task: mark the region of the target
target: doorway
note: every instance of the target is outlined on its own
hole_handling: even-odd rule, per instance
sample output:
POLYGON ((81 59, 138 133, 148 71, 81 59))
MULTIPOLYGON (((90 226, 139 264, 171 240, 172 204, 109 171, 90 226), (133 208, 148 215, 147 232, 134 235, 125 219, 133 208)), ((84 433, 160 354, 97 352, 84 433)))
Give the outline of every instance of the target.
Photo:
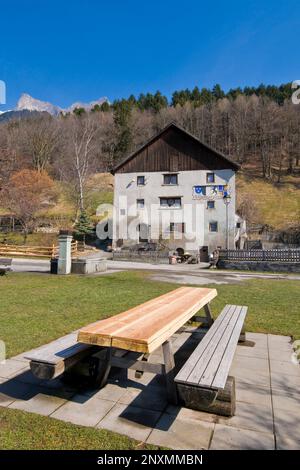
POLYGON ((147 224, 143 224, 143 223, 138 225, 139 238, 139 242, 141 243, 150 241, 149 240, 149 227, 147 224))

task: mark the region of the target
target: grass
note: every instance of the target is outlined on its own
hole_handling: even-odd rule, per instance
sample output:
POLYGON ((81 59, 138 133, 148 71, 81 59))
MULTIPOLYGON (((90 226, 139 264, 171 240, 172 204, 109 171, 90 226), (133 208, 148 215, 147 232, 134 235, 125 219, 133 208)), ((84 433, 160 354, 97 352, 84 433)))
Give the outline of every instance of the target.
POLYGON ((125 450, 157 449, 158 447, 144 444, 122 435, 117 434, 109 431, 90 428, 63 422, 53 418, 46 417, 31 413, 10 409, 0 408, 0 450, 12 449, 21 450, 91 450, 95 449, 118 450, 125 450))
POLYGON ((236 284, 211 285, 210 287, 217 287, 218 296, 212 301, 212 306, 214 315, 221 311, 225 304, 248 305, 248 314, 246 320, 246 331, 277 334, 291 336, 295 339, 300 339, 300 317, 299 313, 300 297, 300 281, 293 281, 277 279, 251 279, 251 280, 240 282, 236 284))
MULTIPOLYGON (((88 277, 76 276, 59 277, 58 276, 12 273, 0 279, 0 310, 1 338, 6 344, 8 357, 12 356, 41 345, 91 322, 113 315, 178 287, 174 284, 149 281, 143 272, 125 272, 104 276, 92 276, 88 277)), ((290 335, 300 340, 300 319, 298 306, 300 305, 300 283, 296 281, 273 279, 253 279, 237 284, 217 285, 218 296, 212 303, 214 316, 228 303, 249 305, 246 327, 248 331, 290 335)))
POLYGON ((56 277, 58 276, 11 273, 6 276, 0 278, 0 310, 1 338, 6 342, 8 357, 45 343, 91 322, 113 315, 168 291, 172 286, 160 283, 148 282, 141 276, 137 274, 121 273, 114 275, 100 277, 96 276, 86 277, 78 276, 56 277))
POLYGON ((283 230, 293 225, 300 217, 299 183, 294 185, 294 181, 285 181, 283 184, 279 185, 257 178, 250 178, 249 175, 241 175, 237 175, 237 193, 245 197, 248 193, 251 198, 254 198, 257 210, 253 222, 257 224, 266 224, 278 230, 283 230))
MULTIPOLYGON (((57 233, 46 233, 40 232, 36 233, 28 234, 27 238, 26 245, 33 246, 40 246, 47 247, 53 244, 57 245, 57 233)), ((16 245, 24 245, 24 235, 19 232, 13 232, 5 233, 1 232, 0 235, 0 243, 6 243, 16 245)))

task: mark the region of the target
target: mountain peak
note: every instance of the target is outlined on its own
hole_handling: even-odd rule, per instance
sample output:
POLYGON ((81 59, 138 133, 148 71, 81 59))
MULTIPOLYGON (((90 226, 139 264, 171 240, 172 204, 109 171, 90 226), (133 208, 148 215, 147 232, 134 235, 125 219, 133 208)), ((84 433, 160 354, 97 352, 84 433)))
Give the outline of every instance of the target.
POLYGON ((47 112, 52 115, 57 115, 61 112, 65 113, 71 112, 76 108, 83 108, 87 110, 87 111, 93 108, 97 104, 101 105, 105 102, 109 102, 107 97, 103 97, 89 103, 84 103, 78 102, 74 103, 69 107, 65 109, 59 107, 48 102, 39 100, 33 97, 26 93, 23 93, 20 97, 17 104, 15 110, 18 111, 28 110, 29 111, 47 112))
POLYGON ((51 103, 44 101, 39 100, 34 98, 28 94, 27 93, 23 93, 19 99, 16 108, 17 111, 27 110, 30 111, 37 111, 41 112, 45 111, 52 115, 56 115, 60 113, 61 109, 57 106, 51 104, 51 103))

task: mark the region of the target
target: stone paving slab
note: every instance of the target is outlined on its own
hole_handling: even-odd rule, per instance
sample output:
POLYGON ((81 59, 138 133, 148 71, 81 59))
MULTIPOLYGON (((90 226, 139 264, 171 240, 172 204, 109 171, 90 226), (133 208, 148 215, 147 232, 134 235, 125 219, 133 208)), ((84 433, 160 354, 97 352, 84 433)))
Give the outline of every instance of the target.
POLYGON ((24 371, 28 369, 28 367, 24 362, 12 359, 7 359, 4 364, 2 362, 0 365, 0 377, 3 378, 11 378, 18 374, 22 371, 24 371))
POLYGON ((35 387, 31 385, 20 382, 13 379, 0 379, 0 406, 7 406, 16 400, 26 400, 30 398, 35 395, 35 387))
POLYGON ((192 449, 197 450, 204 449, 208 449, 213 433, 215 424, 190 417, 185 416, 175 416, 171 414, 164 413, 155 427, 152 431, 146 442, 150 444, 158 445, 175 449, 192 449))
POLYGON ((279 390, 273 389, 272 393, 272 397, 273 405, 274 409, 286 410, 292 412, 294 411, 299 413, 300 405, 300 391, 296 389, 292 392, 294 393, 289 393, 289 394, 282 390, 279 390))
POLYGON ((256 342, 255 343, 255 347, 258 348, 262 348, 266 349, 268 346, 268 339, 266 334, 260 333, 258 333, 246 332, 247 340, 256 342))
POLYGON ((288 394, 293 394, 295 390, 299 390, 300 388, 300 372, 298 376, 297 375, 293 375, 285 374, 278 372, 271 372, 271 385, 272 391, 275 390, 280 390, 284 391, 288 394))
POLYGON ((66 399, 44 393, 37 393, 36 395, 28 400, 16 400, 8 407, 11 408, 31 412, 46 416, 48 416, 65 403, 66 399))
POLYGON ((136 440, 145 442, 161 416, 161 412, 149 410, 123 404, 117 403, 98 424, 96 427, 106 429, 126 435, 136 440))
POLYGON ((254 385, 258 387, 268 387, 270 383, 270 376, 268 371, 256 370, 251 369, 247 369, 244 367, 233 365, 231 366, 229 375, 231 375, 241 382, 243 382, 250 385, 254 385))
POLYGON ((269 359, 272 360, 291 363, 292 351, 291 347, 290 347, 287 349, 282 350, 281 348, 277 348, 271 349, 269 347, 268 353, 269 351, 269 359))
POLYGON ((233 361, 232 363, 232 367, 235 367, 242 370, 242 369, 246 369, 248 371, 253 371, 260 372, 266 375, 270 374, 269 373, 269 362, 267 358, 263 358, 244 356, 235 356, 233 361))
POLYGON ((257 403, 256 404, 250 403, 240 402, 236 401, 236 412, 234 416, 230 418, 223 417, 219 417, 218 422, 225 425, 230 426, 241 429, 246 429, 255 431, 259 431, 267 433, 273 433, 273 421, 272 408, 271 404, 268 406, 257 403))
POLYGON ((135 406, 140 408, 144 408, 156 411, 162 411, 166 408, 168 404, 167 399, 166 392, 165 388, 159 387, 153 387, 149 386, 144 390, 129 390, 117 401, 120 403, 135 406))
POLYGON ((84 395, 75 395, 72 399, 64 404, 51 415, 53 417, 65 421, 80 425, 95 427, 100 421, 111 409, 115 405, 114 401, 105 400, 97 397, 88 398, 84 395))
POLYGON ((240 346, 238 345, 236 352, 235 357, 245 357, 243 356, 255 358, 268 359, 268 349, 263 347, 264 348, 254 347, 240 346))
POLYGON ((270 359, 270 366, 271 374, 276 373, 274 374, 279 373, 285 375, 285 374, 299 377, 299 364, 295 364, 291 362, 274 360, 270 359))
POLYGON ((300 440, 292 437, 290 438, 285 438, 277 435, 276 438, 276 449, 281 450, 300 450, 300 440))
POLYGON ((268 408, 272 406, 271 387, 261 387, 251 384, 240 381, 236 378, 236 401, 243 402, 251 404, 260 404, 268 408))
POLYGON ((210 448, 212 450, 275 450, 274 434, 270 433, 266 433, 250 430, 237 428, 220 424, 216 424, 210 448))
POLYGON ((282 438, 298 440, 300 443, 300 425, 299 427, 300 419, 300 408, 298 404, 298 407, 294 408, 291 410, 275 408, 274 411, 274 416, 275 430, 276 436, 282 437, 282 438))

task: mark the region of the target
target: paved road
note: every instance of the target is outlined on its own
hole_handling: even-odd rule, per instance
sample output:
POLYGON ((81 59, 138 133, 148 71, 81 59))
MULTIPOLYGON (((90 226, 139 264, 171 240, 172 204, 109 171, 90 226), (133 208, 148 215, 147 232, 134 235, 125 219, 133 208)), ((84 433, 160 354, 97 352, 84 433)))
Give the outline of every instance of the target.
POLYGON ((151 279, 163 282, 173 282, 181 284, 187 284, 202 285, 210 283, 217 284, 225 284, 241 282, 250 279, 275 279, 300 280, 300 275, 292 274, 277 274, 267 273, 241 272, 224 270, 206 269, 201 269, 201 265, 180 265, 180 264, 172 266, 163 264, 161 265, 156 265, 148 263, 143 263, 120 261, 110 261, 109 259, 107 267, 120 270, 140 270, 152 272, 151 279))
POLYGON ((50 261, 48 260, 41 260, 25 258, 13 258, 12 266, 12 270, 15 272, 50 272, 50 261))
MULTIPOLYGON (((158 281, 165 282, 173 282, 181 284, 187 284, 202 285, 211 283, 216 284, 225 284, 241 282, 250 279, 275 279, 300 280, 300 275, 294 274, 280 274, 230 271, 223 271, 207 269, 201 269, 200 265, 176 265, 172 266, 164 264, 160 265, 145 263, 107 260, 108 270, 106 274, 122 271, 133 270, 141 270, 151 272, 151 278, 158 281)), ((50 271, 50 262, 47 260, 42 260, 14 258, 12 265, 13 271, 18 272, 30 272, 45 273, 50 271)))

